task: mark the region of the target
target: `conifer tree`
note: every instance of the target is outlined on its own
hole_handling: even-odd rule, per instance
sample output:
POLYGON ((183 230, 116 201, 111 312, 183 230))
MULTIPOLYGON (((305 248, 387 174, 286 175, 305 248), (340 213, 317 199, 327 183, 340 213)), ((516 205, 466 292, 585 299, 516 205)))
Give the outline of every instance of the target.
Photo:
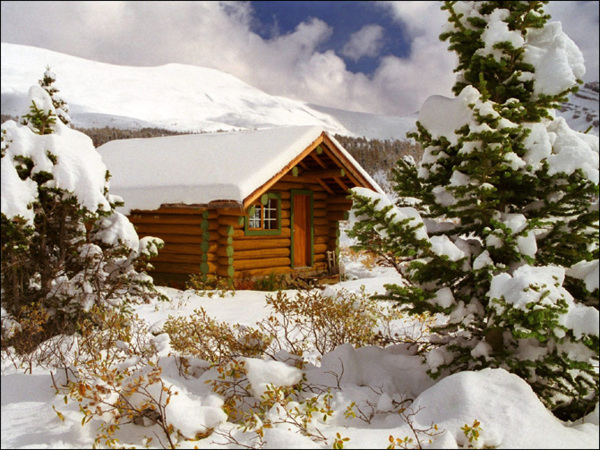
POLYGON ((119 198, 109 194, 108 185, 109 174, 89 138, 80 132, 70 129, 57 117, 53 99, 41 86, 32 86, 29 92, 30 108, 28 113, 23 115, 20 123, 10 120, 2 124, 2 254, 2 346, 14 346, 19 353, 29 353, 37 344, 57 334, 69 334, 76 331, 80 319, 88 315, 94 305, 105 307, 125 307, 129 302, 158 296, 150 277, 144 273, 148 257, 154 256, 161 245, 161 240, 150 238, 139 239, 132 224, 115 209, 122 204, 119 198))
POLYGON ((56 115, 65 125, 70 125, 71 121, 69 114, 68 116, 69 107, 66 101, 60 96, 58 88, 55 87, 56 76, 49 66, 47 66, 42 78, 39 81, 40 86, 50 95, 56 115))
POLYGON ((361 189, 354 190, 354 213, 358 220, 349 234, 357 240, 356 248, 374 251, 405 277, 406 285, 389 285, 383 298, 393 300, 410 314, 441 314, 445 319, 434 327, 426 359, 431 377, 437 377, 460 371, 497 366, 525 378, 548 408, 561 418, 572 420, 592 411, 598 402, 598 311, 598 138, 571 130, 553 111, 577 89, 585 70, 580 50, 543 11, 545 2, 451 2, 442 5, 450 17, 440 36, 458 56, 457 79, 453 89, 456 98, 432 97, 423 104, 413 137, 425 151, 418 166, 411 158, 400 159, 393 171, 393 185, 399 199, 397 204, 361 189))

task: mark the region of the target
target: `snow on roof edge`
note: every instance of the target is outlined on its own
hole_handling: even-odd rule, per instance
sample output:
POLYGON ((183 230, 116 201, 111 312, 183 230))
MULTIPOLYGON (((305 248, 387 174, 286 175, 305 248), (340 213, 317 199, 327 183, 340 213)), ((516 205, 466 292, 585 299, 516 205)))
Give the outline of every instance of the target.
POLYGON ((126 214, 133 209, 151 210, 159 208, 161 204, 208 204, 216 200, 242 204, 245 200, 275 177, 292 161, 323 135, 327 137, 361 176, 379 192, 384 192, 373 179, 335 138, 320 126, 296 126, 232 132, 181 135, 151 138, 113 140, 97 148, 111 174, 111 193, 123 198, 125 206, 119 209, 126 214))

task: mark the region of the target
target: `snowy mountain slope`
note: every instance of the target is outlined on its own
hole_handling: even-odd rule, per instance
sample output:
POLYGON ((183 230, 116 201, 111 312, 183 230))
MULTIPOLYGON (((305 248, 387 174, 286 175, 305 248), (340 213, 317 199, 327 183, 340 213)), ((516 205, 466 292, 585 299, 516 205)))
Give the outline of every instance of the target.
POLYGON ((338 109, 314 104, 308 105, 313 109, 332 116, 355 135, 381 139, 388 139, 393 140, 406 138, 406 132, 414 128, 418 116, 418 112, 406 117, 379 115, 338 109))
POLYGON ((56 86, 70 107, 69 113, 75 125, 82 127, 101 127, 108 126, 122 128, 157 127, 178 131, 208 131, 264 128, 293 125, 317 125, 330 132, 350 136, 387 139, 404 139, 407 130, 414 126, 414 119, 379 116, 327 109, 282 97, 273 96, 250 86, 231 75, 217 70, 188 65, 172 64, 156 67, 133 67, 105 64, 33 47, 1 43, 1 89, 3 114, 20 115, 25 107, 28 89, 40 79, 46 67, 50 66, 57 77, 56 86))
MULTIPOLYGON (((418 113, 403 117, 369 114, 332 108, 270 95, 245 83, 231 75, 214 69, 178 64, 171 64, 155 67, 129 67, 96 62, 36 47, 1 43, 1 94, 2 114, 17 116, 25 110, 28 89, 40 79, 46 67, 50 66, 57 76, 56 86, 70 107, 70 115, 75 125, 86 128, 107 126, 126 129, 137 129, 145 127, 155 127, 187 132, 248 129, 295 125, 315 125, 335 134, 373 139, 405 139, 407 131, 413 129, 418 113)), ((592 124, 591 134, 598 135, 598 82, 584 85, 557 114, 566 118, 573 130, 584 131, 592 124)))
POLYGON ((569 100, 558 113, 558 115, 564 117, 574 130, 585 132, 591 126, 590 132, 598 137, 599 123, 599 82, 593 82, 591 83, 585 83, 576 94, 571 95, 569 100))

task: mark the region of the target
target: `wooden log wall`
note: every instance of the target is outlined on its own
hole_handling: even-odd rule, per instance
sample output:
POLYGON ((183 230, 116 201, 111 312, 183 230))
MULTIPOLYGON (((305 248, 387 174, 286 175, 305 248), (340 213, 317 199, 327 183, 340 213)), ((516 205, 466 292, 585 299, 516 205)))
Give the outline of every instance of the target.
POLYGON ((151 262, 155 268, 152 274, 162 279, 177 276, 181 279, 192 274, 216 275, 224 277, 262 277, 274 274, 289 274, 295 272, 323 272, 328 270, 327 251, 339 252, 339 221, 347 219, 351 203, 345 196, 332 196, 315 178, 286 176, 283 181, 277 182, 269 192, 279 194, 281 201, 281 235, 256 235, 246 236, 244 228, 246 214, 238 209, 217 209, 163 208, 153 211, 133 211, 129 218, 136 227, 140 237, 149 235, 161 238, 166 244, 151 262), (313 218, 314 234, 313 249, 314 263, 312 269, 291 269, 291 190, 310 190, 313 194, 313 218))
POLYGON ((164 247, 159 251, 159 255, 151 260, 154 269, 152 275, 160 279, 171 279, 185 280, 190 274, 200 274, 204 270, 216 269, 216 258, 217 242, 212 238, 217 231, 216 212, 207 210, 187 208, 162 208, 152 211, 133 210, 129 218, 135 226, 140 237, 149 235, 161 238, 165 243, 164 247))

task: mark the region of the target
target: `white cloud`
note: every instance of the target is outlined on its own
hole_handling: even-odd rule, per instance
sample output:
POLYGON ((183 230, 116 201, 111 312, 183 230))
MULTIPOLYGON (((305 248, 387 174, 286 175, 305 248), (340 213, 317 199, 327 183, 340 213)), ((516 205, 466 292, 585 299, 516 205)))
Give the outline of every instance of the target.
POLYGON ((402 23, 407 29, 409 35, 414 37, 427 35, 430 39, 437 39, 440 33, 441 27, 446 21, 446 13, 441 10, 441 2, 421 1, 408 2, 388 1, 381 1, 376 3, 386 9, 392 14, 393 18, 402 23))
POLYGON ((366 56, 373 57, 377 56, 381 48, 383 43, 382 41, 384 29, 380 26, 375 24, 364 25, 359 31, 352 34, 349 41, 346 44, 341 51, 343 55, 348 57, 356 62, 361 58, 366 56))
MULTIPOLYGON (((411 45, 410 54, 404 58, 383 55, 376 71, 370 75, 350 72, 339 54, 318 49, 334 32, 332 26, 319 19, 311 19, 301 23, 290 33, 265 39, 252 31, 253 12, 250 2, 93 2, 2 2, 2 41, 42 47, 72 55, 115 64, 151 66, 177 62, 214 68, 228 72, 246 82, 273 95, 279 95, 332 107, 373 113, 404 116, 417 111, 429 95, 451 95, 450 89, 454 83, 455 55, 447 51, 447 43, 439 41, 440 28, 446 21, 446 13, 440 10, 441 3, 426 1, 372 3, 385 9, 404 26, 411 45)), ((548 9, 562 20, 565 31, 581 46, 582 39, 592 57, 591 77, 589 59, 586 79, 598 79, 597 11, 591 11, 597 2, 580 3, 550 2, 548 9)), ((344 51, 356 58, 375 55, 380 48, 383 30, 377 25, 367 25, 355 35, 344 51)))

